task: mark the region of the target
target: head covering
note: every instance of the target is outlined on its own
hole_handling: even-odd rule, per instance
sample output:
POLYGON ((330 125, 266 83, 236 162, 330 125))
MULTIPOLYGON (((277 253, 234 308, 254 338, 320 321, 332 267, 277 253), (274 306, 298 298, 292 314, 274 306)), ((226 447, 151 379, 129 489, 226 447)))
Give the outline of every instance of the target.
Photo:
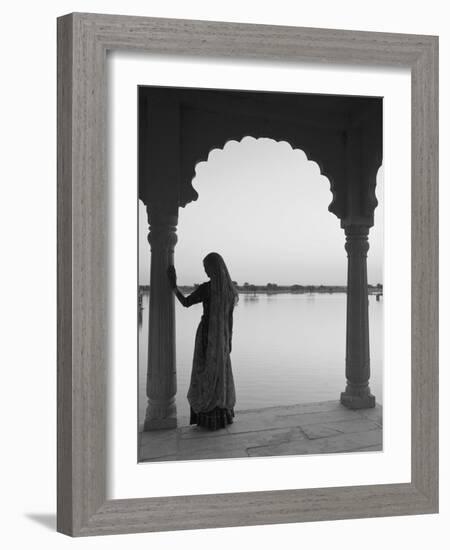
POLYGON ((236 288, 230 277, 227 267, 221 255, 216 252, 210 252, 203 260, 208 267, 208 274, 211 280, 211 293, 212 297, 217 298, 227 306, 235 305, 238 301, 238 293, 236 288))

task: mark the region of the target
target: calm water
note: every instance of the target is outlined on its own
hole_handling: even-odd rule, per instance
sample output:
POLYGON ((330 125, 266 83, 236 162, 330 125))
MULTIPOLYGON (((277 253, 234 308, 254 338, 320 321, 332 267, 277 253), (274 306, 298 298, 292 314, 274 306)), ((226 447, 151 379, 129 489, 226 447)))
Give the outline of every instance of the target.
MULTIPOLYGON (((255 295, 241 294, 234 315, 233 348, 231 356, 237 396, 236 410, 337 399, 345 385, 345 338, 346 294, 259 294, 255 295)), ((188 415, 189 407, 186 397, 190 378, 195 332, 202 313, 201 304, 185 309, 176 301, 177 344, 177 409, 179 415, 188 415)), ((378 402, 382 403, 382 335, 383 301, 376 302, 375 296, 369 296, 371 360, 371 388, 378 402)), ((145 293, 143 299, 143 321, 139 329, 139 421, 143 422, 146 406, 146 388, 148 315, 149 295, 145 293)))

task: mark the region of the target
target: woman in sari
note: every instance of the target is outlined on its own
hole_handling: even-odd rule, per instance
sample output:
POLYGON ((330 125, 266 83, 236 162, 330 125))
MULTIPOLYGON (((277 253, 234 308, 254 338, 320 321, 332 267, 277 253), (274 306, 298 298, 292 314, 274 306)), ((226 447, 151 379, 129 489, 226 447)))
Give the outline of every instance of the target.
POLYGON ((220 429, 233 422, 235 401, 235 390, 230 355, 232 344, 233 310, 238 299, 238 295, 223 259, 218 253, 212 252, 207 255, 203 261, 205 271, 210 280, 198 286, 189 296, 185 297, 177 287, 176 271, 173 265, 168 268, 168 276, 170 284, 181 304, 186 308, 198 303, 203 303, 203 314, 196 333, 190 387, 187 395, 191 410, 190 423, 205 427, 211 430, 220 429))

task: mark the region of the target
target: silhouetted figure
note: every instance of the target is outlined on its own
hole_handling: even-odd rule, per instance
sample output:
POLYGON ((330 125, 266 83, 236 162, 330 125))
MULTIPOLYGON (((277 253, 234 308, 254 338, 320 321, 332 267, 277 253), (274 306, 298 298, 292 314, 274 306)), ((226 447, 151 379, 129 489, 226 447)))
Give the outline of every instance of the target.
POLYGON ((231 279, 224 261, 218 253, 211 252, 203 260, 205 272, 211 280, 202 284, 186 297, 177 288, 176 272, 173 265, 168 268, 169 281, 180 303, 186 307, 199 303, 203 303, 203 314, 195 336, 195 344, 191 380, 187 397, 191 408, 190 423, 205 427, 212 430, 223 428, 234 421, 235 391, 230 355, 232 344, 233 310, 238 298, 238 293, 231 279))

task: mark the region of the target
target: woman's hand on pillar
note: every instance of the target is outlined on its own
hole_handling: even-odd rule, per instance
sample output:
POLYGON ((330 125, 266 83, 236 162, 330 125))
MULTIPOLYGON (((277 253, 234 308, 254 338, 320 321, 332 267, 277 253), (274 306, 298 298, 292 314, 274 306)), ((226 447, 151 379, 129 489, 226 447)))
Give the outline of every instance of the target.
POLYGON ((170 286, 173 290, 176 289, 177 285, 177 278, 176 271, 174 265, 170 265, 167 270, 167 274, 169 281, 170 286))

